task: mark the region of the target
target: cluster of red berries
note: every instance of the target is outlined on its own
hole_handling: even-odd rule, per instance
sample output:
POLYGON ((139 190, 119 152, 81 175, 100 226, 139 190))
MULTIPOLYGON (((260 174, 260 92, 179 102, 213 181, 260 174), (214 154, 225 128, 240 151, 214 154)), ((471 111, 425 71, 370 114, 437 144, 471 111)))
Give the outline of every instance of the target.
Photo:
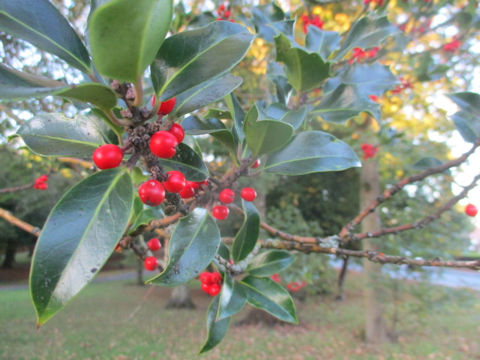
POLYGON ((302 14, 301 17, 301 19, 303 23, 303 32, 306 34, 308 30, 308 26, 311 25, 312 25, 322 30, 324 22, 321 20, 319 16, 315 16, 311 17, 307 14, 302 14))
POLYGON ((409 80, 402 78, 400 78, 400 80, 401 84, 396 86, 391 92, 394 94, 398 94, 405 90, 405 89, 412 88, 412 84, 409 80))
POLYGON ((371 3, 376 4, 376 6, 380 7, 384 4, 384 0, 363 0, 363 4, 367 5, 371 3))
MULTIPOLYGON (((144 268, 148 271, 154 271, 158 266, 158 260, 153 256, 149 256, 144 259, 144 268)), ((162 246, 160 240, 157 238, 151 238, 147 243, 148 248, 152 251, 156 251, 160 250, 162 246)))
POLYGON ((296 292, 300 290, 308 284, 304 281, 296 281, 294 282, 288 282, 286 286, 288 290, 292 292, 296 292))
POLYGON ((451 53, 455 52, 459 49, 462 44, 458 39, 453 39, 452 41, 447 43, 443 45, 442 49, 446 52, 451 52, 451 53))
POLYGON ((468 204, 465 208, 465 214, 472 217, 476 216, 478 212, 478 210, 476 206, 472 204, 468 204))
POLYGON ((367 58, 374 58, 377 54, 380 49, 379 47, 375 47, 368 50, 364 50, 358 47, 357 47, 353 49, 352 57, 348 62, 350 65, 359 60, 363 60, 367 58))
POLYGON ((231 16, 231 12, 228 8, 228 4, 227 6, 224 4, 220 4, 217 10, 218 17, 217 20, 223 20, 232 22, 236 22, 234 20, 230 18, 231 16))
POLYGON ((46 190, 48 187, 47 180, 48 182, 48 176, 46 175, 42 175, 36 179, 35 180, 33 187, 35 189, 42 190, 46 190))
POLYGON ((271 280, 272 280, 277 283, 281 283, 281 278, 279 274, 277 273, 272 275, 271 274, 271 278, 270 276, 271 280))
POLYGON ((221 273, 215 272, 212 273, 208 272, 203 272, 199 275, 199 279, 201 283, 201 288, 203 291, 211 296, 215 296, 219 294, 221 290, 222 278, 220 274, 221 273))
MULTIPOLYGON (((225 220, 229 214, 229 210, 227 206, 223 205, 217 205, 212 208, 212 216, 219 220, 225 220)), ((235 199, 235 193, 231 188, 227 188, 222 190, 219 194, 219 201, 225 204, 231 204, 235 199)), ((241 190, 240 195, 244 201, 254 201, 257 196, 256 191, 252 188, 246 187, 241 190)))
POLYGON ((374 146, 374 145, 367 143, 365 143, 361 145, 361 149, 363 152, 363 159, 366 160, 375 156, 378 150, 378 146, 374 146))

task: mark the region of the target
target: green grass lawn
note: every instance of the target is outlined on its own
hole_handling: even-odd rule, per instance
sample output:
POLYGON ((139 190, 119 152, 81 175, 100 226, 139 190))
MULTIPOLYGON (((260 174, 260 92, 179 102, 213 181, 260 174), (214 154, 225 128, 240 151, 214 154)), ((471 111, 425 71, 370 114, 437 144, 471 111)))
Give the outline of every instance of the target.
MULTIPOLYGON (((193 290, 197 310, 164 310, 170 290, 161 288, 138 287, 126 282, 93 283, 60 313, 39 330, 35 329, 34 313, 27 290, 0 291, 0 359, 114 359, 118 360, 137 359, 266 359, 270 360, 337 359, 480 359, 480 293, 466 291, 468 300, 463 296, 452 295, 451 302, 417 315, 413 314, 416 308, 416 300, 407 295, 399 304, 398 342, 375 348, 366 347, 361 340, 363 316, 358 274, 350 277, 346 302, 334 302, 332 297, 309 297, 306 303, 297 303, 300 326, 281 326, 266 328, 259 326, 231 327, 226 339, 216 348, 205 355, 196 356, 205 336, 205 312, 210 299, 197 289, 193 290)), ((246 311, 236 317, 242 319, 246 311)))

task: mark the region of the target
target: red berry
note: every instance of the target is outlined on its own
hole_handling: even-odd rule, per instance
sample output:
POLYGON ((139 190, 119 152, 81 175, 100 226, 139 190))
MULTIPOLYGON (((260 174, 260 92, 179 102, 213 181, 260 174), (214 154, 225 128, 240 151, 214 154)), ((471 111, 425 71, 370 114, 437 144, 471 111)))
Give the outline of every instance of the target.
POLYGON ((209 286, 208 293, 211 296, 215 296, 219 294, 221 290, 221 286, 219 284, 215 283, 209 286))
POLYGON ((229 210, 226 206, 222 205, 218 205, 218 206, 213 207, 212 212, 213 217, 219 220, 225 220, 228 216, 229 214, 229 210))
POLYGON ((257 197, 257 193, 256 192, 253 188, 248 187, 241 189, 241 197, 246 201, 253 201, 257 197))
POLYGON ((182 172, 176 171, 169 171, 168 173, 167 171, 168 177, 167 181, 163 182, 163 184, 166 190, 173 193, 178 193, 182 191, 184 189, 186 185, 186 181, 185 177, 182 172))
POLYGON ((207 283, 202 283, 201 285, 201 289, 206 293, 208 294, 209 293, 211 284, 207 283))
POLYGON ((478 211, 475 205, 471 204, 468 204, 465 208, 465 213, 469 216, 473 217, 477 215, 478 211))
POLYGON ((161 249, 162 246, 160 240, 157 238, 151 238, 147 243, 148 248, 152 251, 156 251, 161 249))
POLYGON ((161 103, 157 112, 158 115, 166 115, 170 113, 173 109, 175 107, 176 99, 174 96, 173 98, 172 98, 161 103))
POLYGON ((35 180, 36 184, 37 182, 40 183, 48 181, 48 176, 44 174, 45 175, 42 175, 35 180))
POLYGON ((146 204, 151 206, 155 206, 159 205, 164 201, 165 197, 165 190, 163 186, 159 181, 152 179, 140 185, 138 192, 140 198, 142 202, 146 204))
POLYGON ((161 158, 171 158, 175 155, 176 151, 175 147, 178 145, 178 141, 176 137, 170 133, 166 131, 158 131, 151 137, 149 146, 152 153, 161 158))
POLYGON ((226 5, 223 4, 219 5, 218 10, 219 14, 220 13, 225 11, 225 6, 226 5))
POLYGON ((154 107, 156 103, 156 96, 155 93, 152 97, 151 102, 151 106, 154 107))
POLYGON ((193 182, 189 181, 187 181, 186 185, 184 188, 179 194, 182 199, 187 199, 193 197, 195 194, 195 189, 194 185, 197 185, 193 182))
POLYGON ((199 280, 203 283, 207 284, 211 284, 212 283, 211 278, 212 273, 208 272, 202 272, 199 276, 199 280))
POLYGON ((228 204, 233 202, 235 198, 235 194, 233 190, 228 188, 226 188, 219 193, 219 200, 223 203, 228 204))
POLYGON ((43 183, 35 183, 33 186, 33 188, 40 190, 46 190, 48 187, 48 185, 49 184, 41 182, 43 183))
POLYGON ((158 265, 156 257, 150 256, 144 259, 144 266, 146 270, 150 271, 154 271, 157 267, 158 265))
POLYGON ((119 166, 123 158, 123 152, 121 148, 116 145, 112 144, 107 144, 97 148, 93 153, 92 159, 97 167, 100 169, 107 169, 114 168, 119 166))
POLYGON ((217 272, 213 272, 212 274, 211 272, 210 279, 212 283, 217 283, 217 284, 221 283, 222 279, 221 274, 217 272))
POLYGON ((168 131, 170 133, 176 137, 178 141, 178 143, 181 143, 183 140, 185 136, 185 133, 183 128, 180 124, 174 123, 168 131))
POLYGON ((253 169, 255 169, 259 167, 260 165, 260 161, 258 158, 251 167, 253 169))
POLYGON ((271 278, 270 276, 271 280, 272 280, 277 283, 281 283, 281 278, 279 274, 277 273, 272 275, 271 274, 271 278))

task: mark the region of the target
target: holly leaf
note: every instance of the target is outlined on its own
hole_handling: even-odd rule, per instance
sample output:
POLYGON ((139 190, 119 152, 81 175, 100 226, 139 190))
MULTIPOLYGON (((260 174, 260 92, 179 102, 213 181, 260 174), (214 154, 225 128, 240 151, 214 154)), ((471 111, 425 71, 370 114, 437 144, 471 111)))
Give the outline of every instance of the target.
POLYGON ((311 90, 319 86, 324 79, 329 78, 330 64, 324 61, 318 53, 309 51, 294 43, 294 40, 289 38, 283 34, 279 34, 275 38, 276 56, 276 60, 285 64, 287 77, 290 84, 299 92, 311 90))
POLYGON ((234 278, 227 273, 225 273, 223 281, 222 288, 221 292, 219 296, 219 304, 217 316, 217 321, 229 318, 238 313, 243 307, 246 301, 246 298, 240 285, 236 282, 234 278))
POLYGON ((247 276, 239 282, 246 296, 248 303, 255 307, 265 311, 283 321, 294 323, 298 323, 294 303, 289 293, 281 286, 273 281, 269 278, 264 278, 252 276, 247 276))
POLYGON ((238 24, 225 21, 217 21, 200 28, 179 33, 167 38, 159 50, 151 68, 153 86, 156 92, 160 94, 160 101, 169 99, 229 71, 244 57, 252 41, 253 37, 246 28, 238 24))
POLYGON ((80 158, 91 158, 94 150, 107 142, 109 128, 104 122, 97 118, 92 116, 78 115, 70 119, 59 113, 45 113, 35 117, 23 125, 19 130, 17 134, 22 138, 27 146, 34 152, 40 155, 47 156, 66 156, 80 158))
POLYGON ((161 46, 169 29, 173 8, 172 0, 143 0, 132 5, 131 0, 115 0, 104 3, 97 7, 90 19, 89 28, 89 37, 91 50, 96 67, 101 74, 111 78, 132 82, 138 82, 148 65, 152 63, 158 50, 161 46))
POLYGON ((325 63, 327 62, 331 54, 335 51, 340 47, 341 37, 339 33, 331 31, 322 30, 314 26, 309 26, 307 35, 306 36, 306 47, 309 51, 318 53, 325 63))
POLYGON ((285 145, 291 138, 294 132, 294 128, 290 124, 272 119, 259 119, 263 113, 258 104, 255 104, 250 110, 245 117, 244 126, 243 130, 247 144, 252 153, 252 157, 256 157, 277 150, 285 145))
POLYGON ((179 221, 170 239, 168 252, 169 256, 168 263, 164 271, 157 276, 147 281, 147 283, 165 286, 174 286, 185 283, 190 280, 199 275, 202 270, 212 262, 220 245, 221 239, 219 230, 214 220, 209 214, 206 209, 200 208, 196 208, 193 212, 179 221))
POLYGON ((208 178, 209 174, 208 168, 207 168, 200 155, 190 147, 184 143, 180 143, 177 147, 175 156, 169 159, 159 159, 158 162, 169 170, 174 170, 182 172, 188 181, 202 181, 208 178))
POLYGON ((32 262, 30 276, 30 292, 37 315, 38 325, 42 325, 59 311, 92 280, 110 256, 125 230, 130 216, 133 200, 133 188, 130 175, 122 169, 117 168, 96 173, 83 180, 66 193, 55 206, 48 217, 37 242, 32 262))
POLYGON ((223 338, 228 330, 230 323, 230 318, 226 318, 221 320, 216 320, 218 310, 219 306, 219 298, 217 295, 211 302, 207 311, 207 338, 200 351, 199 354, 206 352, 210 350, 220 343, 223 338))
POLYGON ((236 96, 233 93, 226 97, 225 96, 225 100, 229 109, 230 114, 232 114, 234 122, 233 123, 232 133, 236 142, 241 143, 245 140, 245 135, 243 130, 245 118, 245 114, 236 96))
POLYGON ((398 81, 388 68, 379 64, 355 64, 344 69, 338 77, 329 80, 326 85, 327 91, 334 89, 325 96, 319 105, 314 108, 313 114, 321 116, 326 121, 340 123, 344 123, 351 118, 356 116, 363 112, 367 112, 373 116, 379 121, 381 117, 379 104, 372 101, 369 97, 371 95, 380 96, 387 90, 393 88, 398 81))
POLYGON ((188 113, 224 98, 239 86, 240 86, 243 80, 239 77, 234 76, 230 74, 227 74, 220 77, 209 80, 180 94, 176 98, 176 106, 173 112, 178 116, 188 113))
POLYGON ((480 95, 472 92, 460 92, 447 95, 460 109, 460 110, 452 116, 456 127, 464 139, 465 141, 473 143, 480 137, 480 95))
POLYGON ((250 275, 254 275, 259 277, 263 277, 270 276, 283 270, 289 267, 293 263, 294 257, 289 253, 285 251, 279 250, 272 250, 263 252, 254 257, 248 264, 247 271, 250 275))
POLYGON ((21 100, 33 97, 44 97, 49 95, 53 95, 73 100, 84 102, 88 102, 104 110, 109 110, 115 106, 117 102, 117 98, 113 90, 106 86, 98 83, 85 83, 78 85, 67 85, 61 82, 22 72, 12 69, 0 64, 0 99, 9 100, 21 100))
POLYGON ((198 118, 194 116, 189 116, 182 121, 182 125, 186 133, 192 135, 198 135, 209 134, 221 142, 234 154, 236 149, 234 138, 232 132, 219 120, 215 118, 208 118, 202 121, 198 118))
POLYGON ((242 200, 242 206, 245 214, 245 218, 242 226, 235 237, 232 247, 232 257, 234 262, 238 262, 246 258, 254 248, 258 239, 260 226, 260 216, 256 208, 253 203, 242 200))
POLYGON ((26 41, 36 46, 40 49, 46 51, 59 57, 65 61, 70 65, 82 71, 89 73, 91 72, 89 53, 75 31, 68 22, 57 9, 48 0, 17 0, 13 1, 9 0, 0 0, 0 30, 26 41))
POLYGON ((347 144, 331 135, 320 131, 308 131, 299 133, 293 139, 286 147, 268 156, 264 169, 267 172, 288 175, 301 175, 318 172, 341 171, 353 167, 360 167, 361 164, 356 154, 347 144))
POLYGON ((353 24, 339 50, 335 57, 335 60, 339 60, 345 56, 350 50, 356 47, 362 48, 362 49, 375 47, 381 44, 385 38, 396 34, 401 31, 389 22, 387 16, 378 17, 364 16, 353 24))
POLYGON ((160 207, 150 207, 146 209, 142 209, 134 219, 133 221, 133 225, 129 227, 129 234, 133 232, 139 228, 140 227, 148 225, 152 220, 160 219, 164 217, 165 216, 163 212, 160 207))

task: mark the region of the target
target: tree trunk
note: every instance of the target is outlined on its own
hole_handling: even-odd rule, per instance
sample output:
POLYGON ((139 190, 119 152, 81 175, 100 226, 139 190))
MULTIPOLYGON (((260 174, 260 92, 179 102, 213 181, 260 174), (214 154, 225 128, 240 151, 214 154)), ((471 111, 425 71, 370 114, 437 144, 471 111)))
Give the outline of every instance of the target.
POLYGON ((344 281, 347 273, 349 257, 347 255, 343 260, 343 262, 341 270, 338 276, 337 283, 337 293, 336 300, 338 301, 342 301, 345 299, 344 288, 344 281))
POLYGON ((190 288, 186 285, 180 285, 173 288, 170 298, 165 308, 175 308, 190 309, 194 309, 195 305, 192 301, 190 295, 190 288))
MULTIPOLYGON (((364 287, 365 325, 365 342, 372 344, 378 344, 386 341, 387 337, 385 322, 383 315, 384 309, 381 298, 383 293, 381 283, 381 265, 363 259, 365 282, 364 287)), ((380 187, 378 167, 377 163, 374 158, 364 162, 362 167, 361 178, 360 207, 364 208, 373 201, 380 195, 380 187)), ((367 216, 362 223, 362 232, 368 232, 380 229, 380 219, 377 210, 367 216)), ((363 244, 364 249, 378 250, 378 246, 375 239, 364 239, 363 244)))
POLYGON ((16 246, 16 245, 15 241, 8 241, 6 247, 5 253, 5 257, 2 266, 2 268, 7 269, 12 269, 15 262, 16 246))

